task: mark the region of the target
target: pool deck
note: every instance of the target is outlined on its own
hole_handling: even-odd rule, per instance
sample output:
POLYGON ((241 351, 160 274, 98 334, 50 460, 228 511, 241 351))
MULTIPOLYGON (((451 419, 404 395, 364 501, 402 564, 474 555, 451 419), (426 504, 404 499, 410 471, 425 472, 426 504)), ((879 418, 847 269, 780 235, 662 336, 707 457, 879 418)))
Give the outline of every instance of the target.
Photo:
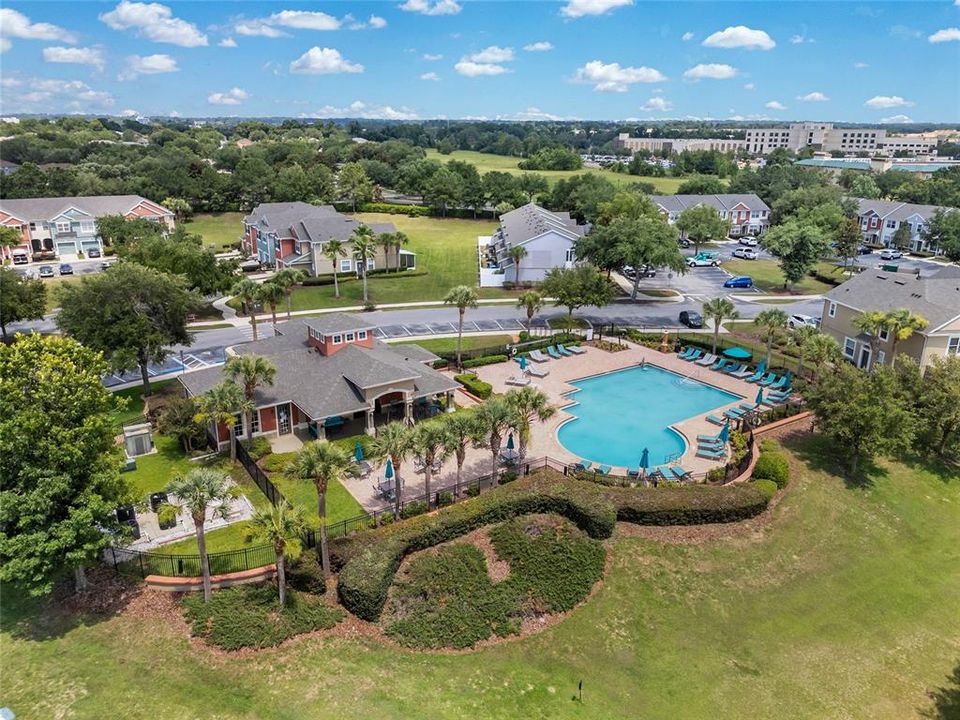
MULTIPOLYGON (((532 384, 547 394, 553 404, 558 407, 570 404, 573 400, 563 396, 576 389, 570 382, 592 376, 632 367, 645 362, 736 394, 743 397, 712 411, 683 420, 672 425, 687 440, 687 452, 675 463, 695 474, 702 474, 721 463, 696 457, 696 437, 700 434, 716 435, 721 428, 705 420, 707 414, 719 414, 744 402, 752 402, 757 392, 757 385, 681 360, 673 353, 667 354, 624 341, 625 351, 611 352, 593 347, 585 347, 586 353, 538 364, 539 369, 549 370, 549 376, 542 378, 532 378, 532 384)), ((546 423, 534 423, 528 457, 547 455, 573 464, 581 459, 565 449, 557 439, 557 430, 562 423, 574 416, 560 408, 546 423)), ((511 362, 479 367, 476 372, 479 377, 492 385, 495 392, 506 392, 513 388, 505 383, 508 378, 521 375, 518 364, 511 362)), ((613 467, 612 474, 626 475, 627 467, 613 467)), ((640 448, 636 453, 639 461, 640 448)))

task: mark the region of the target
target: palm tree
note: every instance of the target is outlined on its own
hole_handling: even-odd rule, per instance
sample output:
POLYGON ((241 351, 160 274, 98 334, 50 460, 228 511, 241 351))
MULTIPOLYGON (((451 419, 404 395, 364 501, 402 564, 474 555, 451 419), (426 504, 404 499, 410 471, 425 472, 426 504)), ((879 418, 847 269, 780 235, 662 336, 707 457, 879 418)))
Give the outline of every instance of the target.
POLYGON ((360 224, 353 232, 351 239, 355 259, 359 267, 363 283, 363 299, 364 303, 368 303, 368 295, 367 272, 368 262, 375 259, 377 247, 373 232, 369 227, 364 224, 360 224))
POLYGON ((817 328, 804 324, 795 328, 789 339, 791 345, 797 348, 798 352, 798 375, 802 374, 805 355, 809 349, 814 338, 821 334, 817 328))
POLYGON ((456 492, 458 495, 461 481, 462 468, 465 462, 467 448, 477 434, 476 420, 474 412, 470 410, 462 410, 445 416, 444 422, 447 426, 448 446, 450 450, 455 456, 457 465, 456 476, 456 492))
POLYGON ((431 484, 434 464, 445 462, 451 455, 449 431, 447 425, 439 420, 431 420, 418 424, 414 429, 412 435, 412 450, 420 456, 423 461, 425 470, 425 493, 427 497, 428 508, 431 504, 431 484))
POLYGON ((240 303, 243 311, 249 314, 252 327, 252 335, 255 342, 258 338, 257 329, 256 304, 259 299, 259 284, 248 278, 244 278, 235 284, 231 292, 240 303))
POLYGON ((886 328, 892 337, 891 364, 894 360, 897 344, 910 338, 914 332, 922 330, 928 326, 929 322, 923 317, 903 308, 887 312, 887 319, 886 328))
POLYGON ((389 271, 389 260, 390 252, 394 244, 393 237, 393 233, 388 232, 386 233, 381 233, 375 236, 375 242, 378 246, 383 248, 385 259, 385 269, 389 271))
POLYGON ((227 426, 230 436, 230 454, 231 460, 236 460, 236 436, 233 430, 237 422, 237 416, 246 414, 253 411, 253 403, 246 399, 242 388, 234 382, 226 381, 210 389, 198 399, 198 405, 199 411, 196 417, 197 422, 204 424, 210 422, 214 423, 215 429, 221 424, 227 426))
POLYGON ((307 275, 304 271, 292 268, 285 268, 274 275, 272 282, 283 288, 286 297, 287 317, 290 320, 292 313, 292 293, 295 286, 302 283, 306 279, 307 275))
POLYGON ((478 435, 491 451, 491 477, 495 479, 498 460, 504 433, 516 424, 517 419, 512 409, 504 399, 495 397, 488 400, 478 407, 476 414, 476 427, 478 435))
POLYGON ((260 285, 258 293, 258 297, 263 304, 270 307, 274 332, 276 335, 277 313, 277 306, 283 300, 286 295, 285 289, 280 285, 272 281, 268 281, 260 285))
POLYGON ((739 317, 739 313, 732 302, 726 297, 719 297, 702 302, 702 309, 704 317, 712 321, 714 326, 712 351, 715 355, 717 349, 719 332, 722 324, 725 320, 732 320, 739 317))
POLYGON ((412 429, 402 422, 391 422, 379 429, 371 444, 371 448, 374 454, 383 457, 387 457, 392 461, 395 481, 395 506, 397 517, 400 512, 402 484, 400 472, 402 463, 411 450, 412 442, 412 429))
POLYGON ((225 475, 211 468, 194 468, 185 475, 176 477, 167 485, 166 492, 177 497, 177 502, 170 503, 182 511, 189 512, 194 522, 203 579, 204 602, 209 602, 211 598, 211 584, 209 564, 206 548, 204 525, 208 509, 212 509, 212 515, 226 518, 229 510, 228 503, 234 494, 229 486, 225 475))
POLYGON ((247 440, 252 440, 253 427, 252 418, 255 406, 253 402, 257 388, 266 385, 273 385, 276 374, 276 367, 270 360, 261 356, 250 354, 230 357, 224 365, 224 372, 231 381, 238 384, 243 390, 244 397, 250 408, 247 413, 246 422, 247 428, 247 440))
POLYGON ((529 255, 527 249, 521 245, 513 246, 507 251, 507 255, 515 264, 515 282, 518 287, 520 282, 519 277, 521 260, 529 255))
POLYGON ((397 231, 391 234, 392 238, 392 247, 397 251, 397 258, 396 273, 401 269, 400 264, 400 251, 403 246, 409 244, 411 238, 401 231, 397 231))
POLYGON ((339 259, 347 256, 347 251, 342 242, 338 240, 330 240, 323 245, 322 251, 324 256, 331 261, 333 267, 333 271, 335 294, 335 298, 339 298, 340 294, 338 282, 338 273, 339 259))
POLYGON ((543 296, 535 290, 529 290, 524 292, 519 296, 517 307, 526 309, 527 319, 527 334, 530 335, 532 327, 532 320, 537 313, 542 309, 544 302, 543 296))
POLYGON ((881 332, 888 329, 888 318, 887 313, 880 311, 866 311, 855 317, 851 321, 852 326, 861 332, 868 334, 870 338, 869 345, 871 350, 870 359, 871 368, 875 362, 877 353, 876 342, 881 332))
POLYGON ((458 329, 457 352, 456 358, 458 371, 462 372, 461 354, 463 325, 465 313, 467 308, 477 308, 477 295, 474 289, 464 285, 460 285, 451 289, 444 298, 444 303, 450 305, 455 305, 459 313, 458 329))
POLYGON ((330 481, 340 482, 348 475, 356 474, 359 470, 347 449, 325 441, 316 441, 304 445, 298 453, 286 472, 288 476, 295 479, 313 481, 318 497, 318 517, 320 525, 320 542, 321 564, 325 577, 330 575, 330 566, 326 530, 326 495, 330 481))
POLYGON ((766 359, 765 364, 769 367, 773 342, 776 338, 788 325, 788 316, 784 311, 777 309, 767 309, 758 314, 754 321, 755 324, 761 331, 762 336, 765 342, 766 352, 766 359))
POLYGON ((839 343, 832 337, 823 333, 816 333, 806 344, 806 353, 812 363, 813 369, 813 384, 817 383, 820 370, 827 364, 840 362, 843 356, 839 343))
POLYGON ((298 555, 301 547, 299 537, 305 528, 305 523, 302 509, 283 502, 266 510, 259 510, 252 516, 250 528, 252 536, 265 542, 272 544, 277 557, 276 564, 280 606, 284 608, 286 599, 285 562, 287 551, 298 555))
POLYGON ((541 390, 528 386, 512 390, 506 394, 504 398, 508 407, 512 410, 515 417, 515 427, 519 436, 519 443, 518 452, 521 465, 526 457, 527 447, 530 439, 532 422, 536 420, 544 422, 556 412, 556 408, 549 404, 549 399, 541 390))

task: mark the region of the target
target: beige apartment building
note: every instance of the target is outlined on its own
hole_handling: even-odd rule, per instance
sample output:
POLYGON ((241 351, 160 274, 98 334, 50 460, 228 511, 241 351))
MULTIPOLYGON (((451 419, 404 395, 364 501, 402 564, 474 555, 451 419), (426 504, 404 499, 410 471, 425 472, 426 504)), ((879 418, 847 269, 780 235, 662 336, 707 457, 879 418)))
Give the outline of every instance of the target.
POLYGON ((784 148, 797 152, 808 147, 818 151, 831 152, 882 154, 892 155, 897 151, 906 151, 913 154, 929 154, 937 148, 937 138, 933 136, 918 135, 888 136, 886 130, 874 128, 835 128, 832 123, 803 122, 790 124, 787 128, 752 128, 747 130, 744 143, 745 149, 754 154, 765 155, 778 148, 784 148))
POLYGON ((929 324, 924 330, 916 332, 908 339, 897 342, 896 353, 912 356, 922 368, 930 364, 932 356, 960 355, 960 267, 948 266, 927 277, 904 273, 867 270, 825 294, 821 330, 838 341, 846 359, 861 368, 868 369, 876 364, 889 364, 893 362, 893 339, 888 332, 882 332, 876 337, 861 332, 854 325, 855 318, 868 311, 889 311, 905 309, 926 319, 929 324))
POLYGON ((620 133, 614 141, 614 146, 620 148, 628 150, 632 153, 643 152, 656 152, 661 151, 681 153, 687 151, 715 150, 722 152, 735 152, 745 146, 744 140, 722 139, 709 139, 691 138, 687 139, 671 138, 650 138, 632 137, 627 133, 620 133))

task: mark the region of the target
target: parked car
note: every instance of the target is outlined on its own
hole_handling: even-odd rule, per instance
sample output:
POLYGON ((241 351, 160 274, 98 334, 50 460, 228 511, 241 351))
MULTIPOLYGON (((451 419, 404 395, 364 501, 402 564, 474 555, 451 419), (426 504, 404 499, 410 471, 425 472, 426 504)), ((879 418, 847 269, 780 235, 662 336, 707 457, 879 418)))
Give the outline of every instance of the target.
MULTIPOLYGON (((640 277, 645 278, 656 277, 656 269, 649 265, 645 265, 640 268, 640 277)), ((624 276, 630 279, 635 279, 637 270, 632 266, 627 265, 623 267, 621 271, 624 276)))
POLYGON ((755 260, 759 258, 759 255, 756 250, 748 247, 742 247, 734 250, 732 254, 735 257, 750 260, 755 260))
POLYGON ((686 238, 681 238, 677 241, 681 248, 686 248, 690 247, 690 241, 686 238))
POLYGON ((28 264, 29 260, 27 253, 21 250, 21 251, 14 250, 12 254, 12 261, 14 265, 28 264))
POLYGON ((109 269, 114 264, 108 261, 104 261, 100 263, 100 269, 103 271, 109 269))
POLYGON ((87 256, 88 258, 92 259, 101 257, 101 253, 100 249, 96 248, 92 248, 88 251, 87 256))
POLYGON ((749 288, 753 287, 753 281, 751 276, 734 276, 725 281, 723 286, 726 288, 749 288))
POLYGON ((679 322, 684 325, 690 328, 703 328, 703 320, 701 315, 694 311, 681 311, 679 314, 679 322))
POLYGON ((720 265, 721 261, 717 252, 701 252, 696 255, 688 259, 687 263, 689 267, 693 268, 698 267, 706 267, 711 266, 716 267, 720 265))
POLYGON ((48 265, 44 265, 39 268, 39 277, 44 278, 50 278, 55 276, 54 270, 52 266, 48 265))
POLYGON ((901 250, 889 248, 883 250, 880 254, 880 260, 895 260, 900 259, 904 256, 901 250))
POLYGON ((858 255, 865 255, 870 254, 874 251, 870 247, 863 245, 858 247, 857 252, 858 255))
POLYGON ((739 244, 744 246, 751 247, 755 247, 758 245, 758 241, 756 238, 749 236, 746 236, 739 238, 739 244))
POLYGON ((74 275, 74 270, 71 264, 64 263, 59 266, 59 273, 61 276, 66 275, 74 275))
POLYGON ((789 317, 788 322, 788 327, 794 329, 803 325, 807 325, 811 327, 817 328, 820 326, 821 318, 811 316, 802 314, 794 314, 789 317))

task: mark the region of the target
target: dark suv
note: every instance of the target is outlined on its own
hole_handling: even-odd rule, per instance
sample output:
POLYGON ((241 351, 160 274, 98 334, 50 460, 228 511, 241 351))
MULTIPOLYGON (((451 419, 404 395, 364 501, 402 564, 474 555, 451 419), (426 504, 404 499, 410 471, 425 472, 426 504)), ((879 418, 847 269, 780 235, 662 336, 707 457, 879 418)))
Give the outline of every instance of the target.
POLYGON ((701 315, 694 311, 681 311, 679 315, 679 322, 684 325, 690 328, 703 328, 703 320, 701 315))

